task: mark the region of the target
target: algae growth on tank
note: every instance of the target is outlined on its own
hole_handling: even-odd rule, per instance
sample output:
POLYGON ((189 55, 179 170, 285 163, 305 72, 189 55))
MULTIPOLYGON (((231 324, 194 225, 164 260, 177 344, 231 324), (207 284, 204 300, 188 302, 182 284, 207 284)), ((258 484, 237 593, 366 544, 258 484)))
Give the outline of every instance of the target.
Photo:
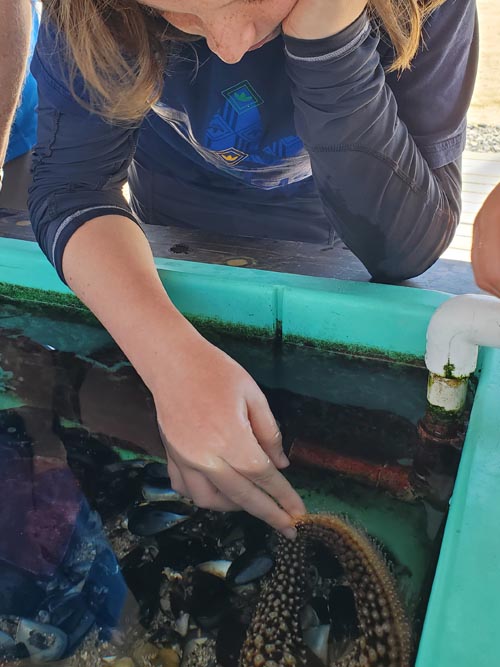
MULTIPOLYGON (((286 474, 304 498, 309 513, 338 514, 344 536, 360 535, 378 568, 389 577, 411 632, 411 645, 401 638, 401 663, 391 656, 391 641, 367 643, 363 637, 365 610, 356 596, 356 550, 347 560, 330 539, 310 539, 304 547, 302 592, 283 593, 277 628, 289 612, 297 618, 292 633, 299 633, 302 653, 277 660, 271 639, 259 648, 260 629, 252 634, 256 615, 282 561, 292 557, 274 533, 260 521, 244 513, 222 514, 198 509, 171 489, 157 432, 152 397, 108 335, 90 316, 68 309, 4 300, 0 304, 0 441, 2 501, 0 523, 0 665, 61 664, 70 667, 145 667, 149 666, 216 667, 296 665, 358 667, 371 654, 377 666, 413 664, 445 521, 445 504, 409 494, 401 480, 407 480, 417 442, 417 423, 425 409, 426 374, 420 366, 351 356, 297 345, 286 345, 212 328, 204 333, 248 369, 266 393, 294 462, 286 474), (374 475, 389 481, 390 493, 372 480, 374 475), (244 646, 253 658, 245 663, 244 646)), ((388 638, 393 630, 385 628, 389 606, 382 596, 369 614, 387 614, 372 630, 388 638)))

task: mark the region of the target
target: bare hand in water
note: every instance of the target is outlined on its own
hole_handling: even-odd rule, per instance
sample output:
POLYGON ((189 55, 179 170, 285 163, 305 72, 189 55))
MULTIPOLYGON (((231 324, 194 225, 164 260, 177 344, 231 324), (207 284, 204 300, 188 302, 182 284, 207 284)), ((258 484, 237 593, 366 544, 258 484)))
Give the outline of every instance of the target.
POLYGON ((243 509, 265 521, 289 537, 294 537, 293 518, 306 512, 303 502, 279 470, 289 464, 282 448, 281 434, 264 395, 249 374, 230 357, 200 336, 190 325, 186 323, 186 329, 175 341, 175 354, 168 355, 168 366, 160 375, 160 379, 153 389, 159 422, 168 458, 169 472, 174 489, 193 500, 198 507, 227 511, 243 509))
POLYGON ((194 500, 197 506, 222 510, 243 509, 264 520, 283 533, 293 529, 294 517, 306 513, 302 501, 278 469, 286 466, 279 430, 265 398, 252 378, 233 360, 202 337, 171 303, 159 278, 147 240, 134 223, 116 216, 107 216, 86 223, 73 237, 65 252, 63 268, 69 284, 106 326, 153 394, 159 426, 163 432, 171 479, 175 489, 194 500))

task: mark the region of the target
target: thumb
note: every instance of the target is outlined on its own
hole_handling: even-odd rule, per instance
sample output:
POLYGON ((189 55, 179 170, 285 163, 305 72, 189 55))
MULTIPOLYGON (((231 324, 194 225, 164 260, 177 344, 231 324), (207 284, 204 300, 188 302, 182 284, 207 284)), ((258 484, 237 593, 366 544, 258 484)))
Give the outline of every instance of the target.
POLYGON ((276 468, 283 469, 289 465, 289 461, 283 450, 282 441, 282 436, 278 425, 271 411, 266 398, 259 388, 255 385, 255 389, 247 400, 247 405, 248 417, 255 437, 261 447, 269 457, 276 468))

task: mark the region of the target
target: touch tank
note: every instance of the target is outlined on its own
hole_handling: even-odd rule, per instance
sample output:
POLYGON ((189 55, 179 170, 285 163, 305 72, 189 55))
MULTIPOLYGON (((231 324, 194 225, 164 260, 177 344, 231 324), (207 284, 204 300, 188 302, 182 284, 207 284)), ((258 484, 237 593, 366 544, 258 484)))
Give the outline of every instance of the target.
MULTIPOLYGON (((277 539, 264 524, 244 514, 226 515, 199 510, 170 487, 156 430, 152 399, 124 357, 98 323, 63 286, 34 243, 4 240, 0 241, 0 443, 3 465, 0 558, 0 650, 4 664, 114 665, 118 667, 149 665, 238 665, 252 614, 275 565, 277 539)), ((499 486, 497 434, 500 420, 493 403, 500 376, 500 359, 496 350, 481 351, 479 368, 468 387, 468 408, 456 440, 430 461, 422 455, 419 423, 426 410, 425 334, 431 315, 449 297, 440 293, 158 260, 160 275, 177 306, 208 336, 247 368, 263 388, 280 423, 293 463, 288 476, 302 495, 310 513, 334 514, 365 536, 393 579, 412 632, 409 664, 450 666, 495 664, 495 598, 500 590, 495 504, 499 486)), ((308 551, 306 572, 307 596, 297 621, 306 640, 309 664, 344 665, 346 647, 359 639, 360 611, 344 562, 318 541, 308 551)))

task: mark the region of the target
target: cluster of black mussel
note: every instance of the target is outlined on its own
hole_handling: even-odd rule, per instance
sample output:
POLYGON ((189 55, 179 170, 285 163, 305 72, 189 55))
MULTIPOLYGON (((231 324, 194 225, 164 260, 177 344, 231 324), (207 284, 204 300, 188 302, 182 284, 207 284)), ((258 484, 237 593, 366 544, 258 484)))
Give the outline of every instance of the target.
MULTIPOLYGON (((65 440, 68 467, 83 495, 71 540, 50 577, 40 578, 0 560, 0 666, 21 661, 50 664, 77 654, 87 634, 98 631, 99 641, 111 645, 117 636, 122 638, 100 663, 127 667, 152 665, 174 667, 235 667, 259 594, 262 581, 272 569, 277 537, 266 524, 243 512, 219 513, 199 509, 172 490, 165 464, 140 459, 122 460, 113 448, 80 429, 66 429, 65 440), (133 615, 144 649, 141 658, 130 644, 126 625, 133 615), (159 659, 160 651, 169 658, 159 659)), ((303 636, 307 644, 324 665, 328 665, 329 644, 333 640, 340 644, 357 636, 358 626, 353 594, 344 581, 339 563, 319 544, 312 547, 308 560, 308 591, 301 615, 303 636)))

